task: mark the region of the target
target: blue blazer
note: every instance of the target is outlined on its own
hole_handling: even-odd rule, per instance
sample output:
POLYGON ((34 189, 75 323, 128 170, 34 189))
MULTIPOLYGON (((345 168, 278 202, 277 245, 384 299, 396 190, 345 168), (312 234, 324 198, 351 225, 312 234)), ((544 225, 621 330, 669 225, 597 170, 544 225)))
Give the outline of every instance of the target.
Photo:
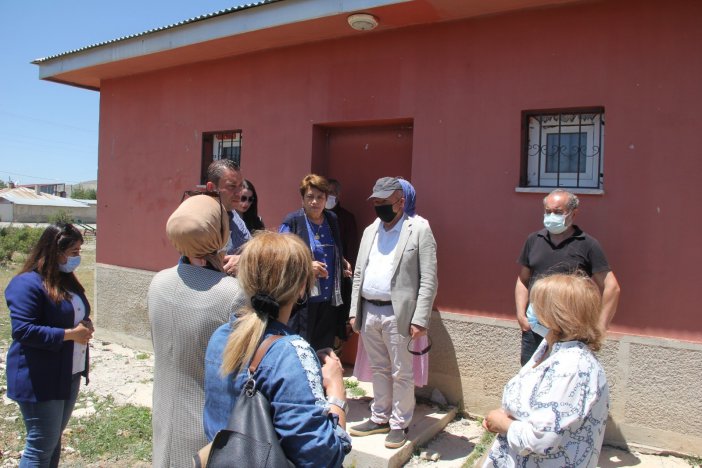
MULTIPOLYGON (((7 375, 7 396, 15 401, 28 402, 35 402, 51 400, 64 400, 69 398, 72 377, 73 341, 64 341, 64 330, 74 328, 74 310, 71 302, 65 299, 56 304, 50 299, 39 274, 35 272, 28 272, 15 276, 4 291, 10 314, 13 340, 8 351, 6 371, 7 375)), ((90 312, 90 306, 84 294, 79 294, 86 307, 86 320, 90 312)), ((86 367, 82 375, 88 379, 88 352, 86 352, 86 367)))

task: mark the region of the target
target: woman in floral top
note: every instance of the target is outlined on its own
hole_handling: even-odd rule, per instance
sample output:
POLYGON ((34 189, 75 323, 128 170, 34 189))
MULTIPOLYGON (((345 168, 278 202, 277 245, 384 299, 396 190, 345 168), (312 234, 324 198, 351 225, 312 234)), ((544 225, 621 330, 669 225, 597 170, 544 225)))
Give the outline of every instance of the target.
POLYGON ((550 331, 531 359, 505 386, 501 408, 489 412, 483 423, 485 430, 498 434, 483 467, 596 467, 599 458, 609 407, 609 392, 605 373, 593 352, 600 349, 603 333, 597 326, 601 297, 595 284, 588 277, 558 274, 538 280, 531 289, 530 301, 540 322, 548 327, 550 331))

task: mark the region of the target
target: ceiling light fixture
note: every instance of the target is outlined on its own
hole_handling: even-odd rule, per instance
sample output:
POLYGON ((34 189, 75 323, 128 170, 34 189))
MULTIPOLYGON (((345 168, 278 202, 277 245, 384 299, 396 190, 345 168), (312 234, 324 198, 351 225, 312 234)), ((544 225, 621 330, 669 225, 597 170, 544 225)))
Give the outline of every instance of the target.
POLYGON ((373 29, 378 26, 378 21, 373 15, 364 13, 355 14, 348 16, 347 20, 349 24, 354 30, 361 31, 368 31, 373 29))

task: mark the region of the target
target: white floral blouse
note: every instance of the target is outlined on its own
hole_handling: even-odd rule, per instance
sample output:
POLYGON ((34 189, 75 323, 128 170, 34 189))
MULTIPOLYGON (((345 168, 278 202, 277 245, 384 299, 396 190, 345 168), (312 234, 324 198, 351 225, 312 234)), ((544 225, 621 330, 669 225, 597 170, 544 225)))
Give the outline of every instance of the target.
POLYGON ((502 402, 503 408, 514 420, 505 436, 498 434, 483 467, 593 467, 597 465, 604 434, 609 407, 609 389, 604 371, 594 354, 585 343, 577 341, 555 343, 549 356, 537 366, 532 367, 547 350, 548 343, 544 340, 531 359, 505 387, 502 402))

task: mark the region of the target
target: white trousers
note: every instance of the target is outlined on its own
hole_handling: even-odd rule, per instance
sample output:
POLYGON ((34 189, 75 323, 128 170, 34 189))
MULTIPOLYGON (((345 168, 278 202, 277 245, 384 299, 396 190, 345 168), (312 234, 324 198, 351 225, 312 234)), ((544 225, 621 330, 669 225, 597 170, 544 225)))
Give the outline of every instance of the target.
POLYGON ((405 337, 398 333, 396 320, 392 306, 378 306, 363 300, 363 323, 361 329, 361 337, 371 366, 374 399, 371 409, 372 413, 371 420, 376 423, 381 424, 389 422, 391 429, 403 429, 409 426, 415 407, 413 365, 413 359, 407 348, 410 337, 405 337))

